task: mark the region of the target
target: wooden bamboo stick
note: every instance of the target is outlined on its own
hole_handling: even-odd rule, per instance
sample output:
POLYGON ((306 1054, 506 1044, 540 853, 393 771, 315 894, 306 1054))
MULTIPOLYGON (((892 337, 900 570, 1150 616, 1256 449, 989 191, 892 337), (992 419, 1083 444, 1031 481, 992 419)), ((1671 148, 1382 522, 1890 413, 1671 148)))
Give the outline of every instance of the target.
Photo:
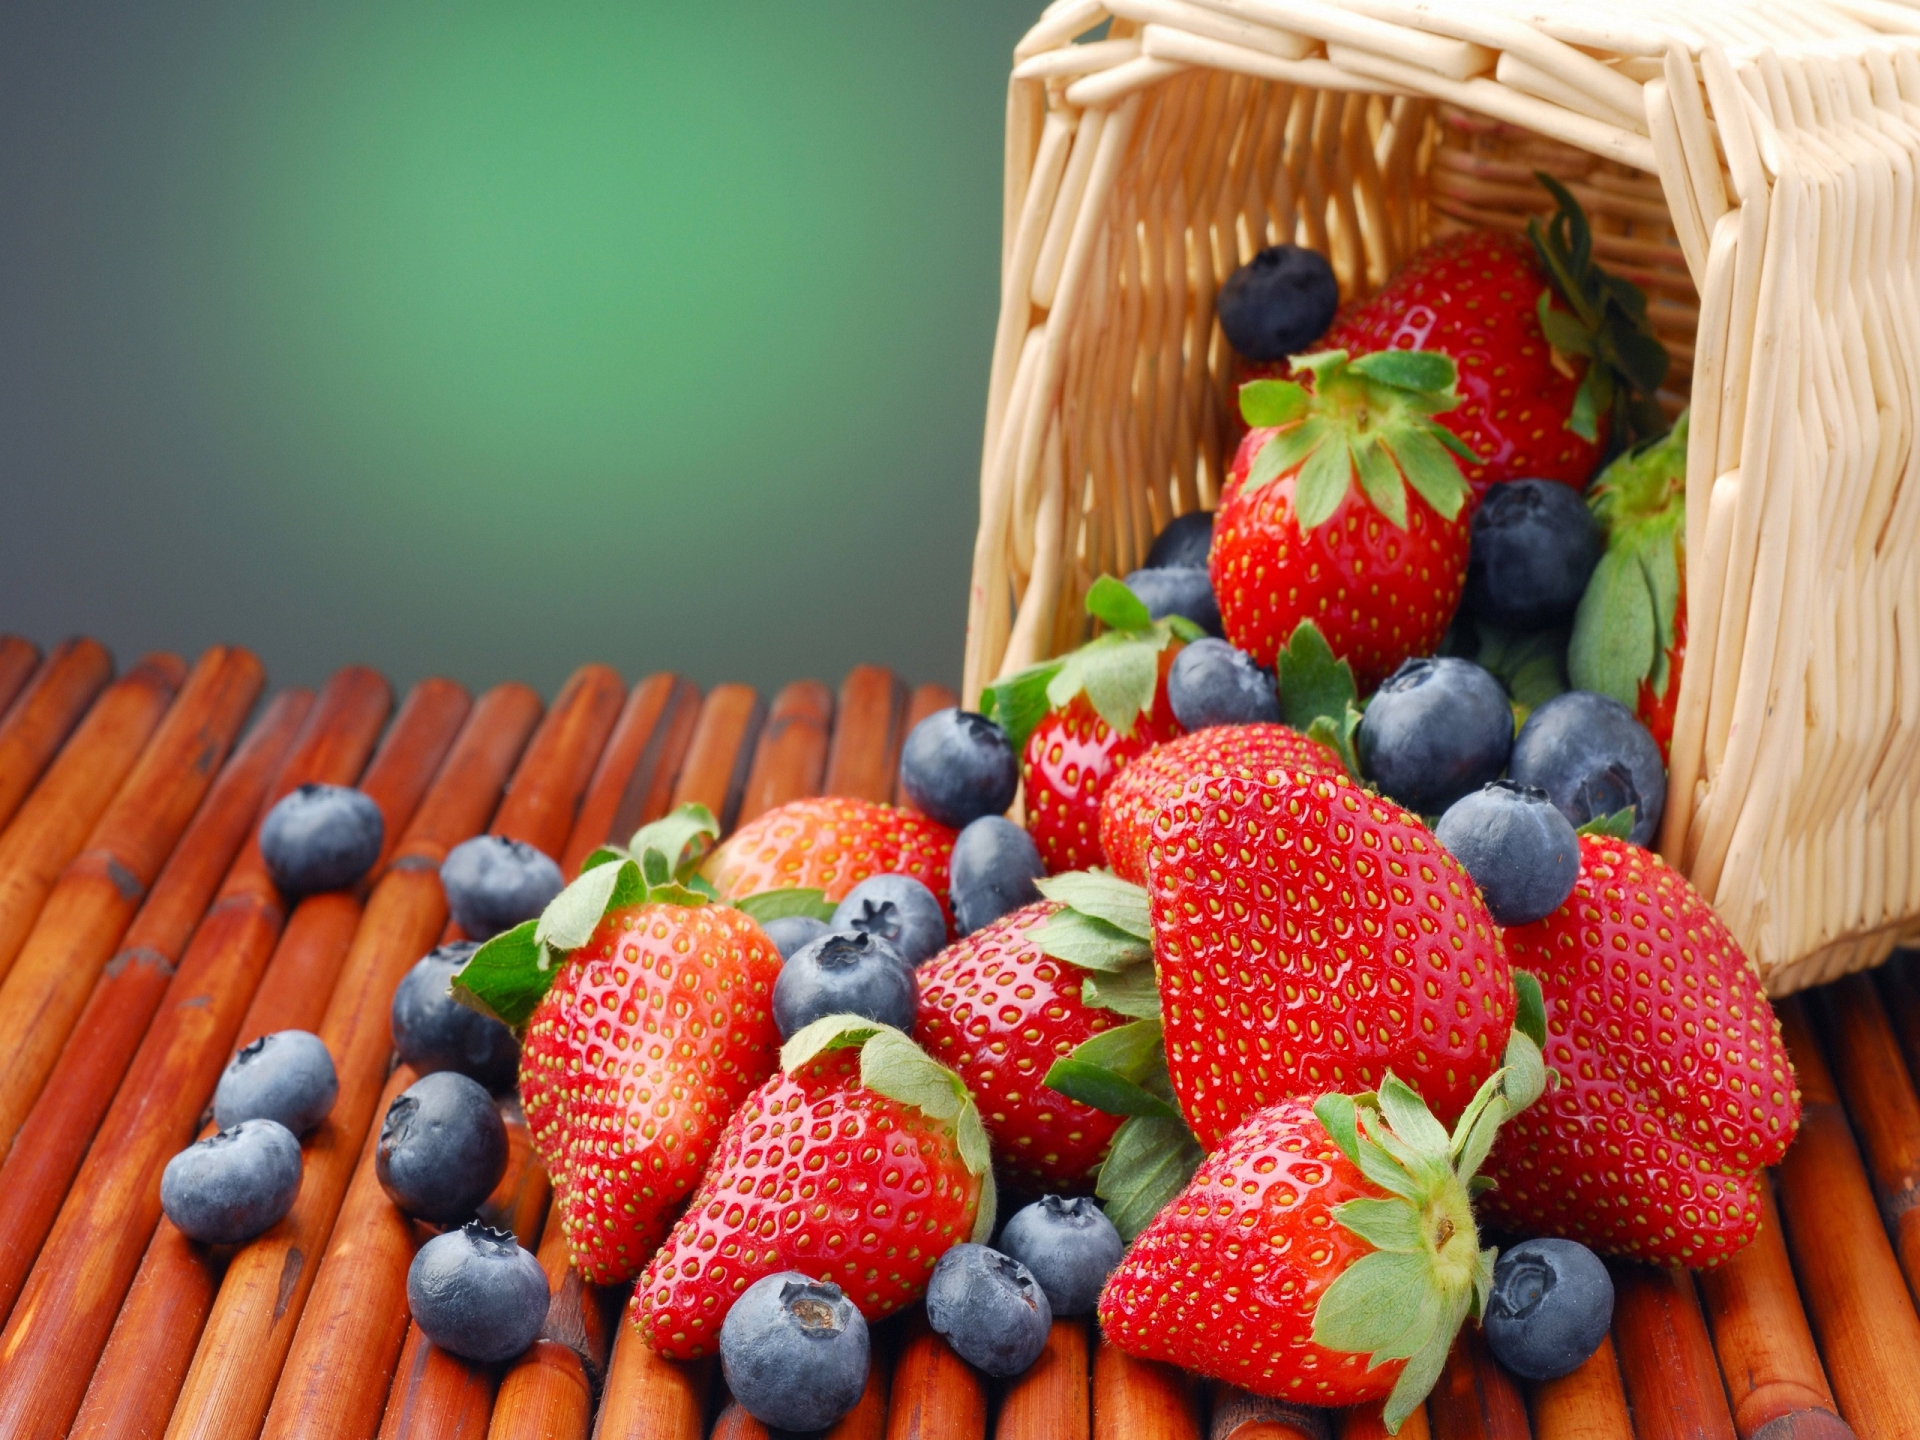
POLYGON ((824 777, 833 719, 833 696, 824 685, 816 681, 796 681, 777 695, 756 745, 736 824, 742 824, 792 799, 817 793, 824 777))
POLYGON ((672 795, 672 806, 693 803, 704 804, 719 821, 723 832, 731 830, 742 801, 755 742, 765 716, 764 704, 750 686, 724 685, 713 688, 703 703, 672 795))
POLYGON ((74 857, 124 781, 185 680, 186 666, 173 655, 150 655, 103 692, 57 755, 0 837, 0 977, 10 969, 61 872, 74 857))
POLYGON ((215 646, 203 655, 79 853, 63 871, 0 988, 0 1151, 10 1147, 85 1005, 94 984, 207 791, 265 682, 259 660, 244 650, 215 646))
POLYGON ((1733 1421, 1741 1440, 1750 1440, 1762 1428, 1780 1421, 1795 1426, 1813 1426, 1812 1416, 1824 1414, 1837 1420, 1837 1409, 1798 1292, 1782 1234, 1779 1215, 1770 1186, 1763 1190, 1763 1219, 1754 1241, 1723 1263, 1698 1275, 1698 1285, 1731 1404, 1733 1421))
POLYGON ((1901 1277, 1828 1065, 1798 1000, 1790 999, 1776 1005, 1803 1097, 1800 1133, 1778 1170, 1777 1190, 1784 1231, 1807 1310, 1842 1417, 1862 1435, 1920 1434, 1920 1319, 1901 1277))
POLYGON ((1426 1400, 1427 1420, 1434 1440, 1530 1440, 1531 1429, 1523 1396, 1514 1378, 1495 1363, 1478 1326, 1468 1325, 1459 1333, 1440 1378, 1426 1400))
POLYGON ((100 978, 65 1050, 0 1169, 0 1315, 9 1311, 101 1119, 109 1105, 193 929, 257 817, 266 794, 314 700, 309 691, 289 691, 275 698, 224 769, 126 934, 122 948, 100 978))
POLYGON ((735 1401, 729 1401, 711 1431, 710 1440, 769 1440, 769 1431, 762 1423, 753 1417, 735 1401))
POLYGON ((1683 1270, 1668 1271, 1623 1263, 1611 1267, 1616 1292, 1613 1337, 1639 1440, 1733 1440, 1735 1433, 1711 1343, 1690 1276, 1683 1270))
POLYGON ((1089 1440, 1091 1429, 1088 1326, 1085 1319, 1061 1319, 1054 1322, 1040 1356, 1028 1370, 1006 1385, 995 1434, 998 1440, 1089 1440))
POLYGON ((600 759, 623 707, 625 691, 617 672, 606 666, 589 664, 577 669, 561 688, 531 741, 491 827, 495 832, 527 843, 558 859, 569 838, 600 759))
POLYGON ((1570 1374, 1553 1381, 1533 1383, 1529 1388, 1529 1411, 1535 1440, 1630 1440, 1634 1433, 1611 1337, 1607 1335, 1590 1358, 1570 1374))
POLYGON ((1425 1405, 1417 1406, 1400 1426, 1397 1436, 1389 1437, 1383 1416, 1384 1402, 1374 1402, 1339 1412, 1339 1440, 1430 1440, 1430 1429, 1425 1405))
POLYGON ((923 1309, 917 1308, 912 1313, 893 1369, 886 1440, 983 1440, 987 1433, 987 1392, 980 1376, 928 1327, 923 1309))
POLYGON ((854 1408, 826 1432, 823 1440, 884 1440, 887 1421, 891 1357, 883 1336, 874 1336, 870 1355, 870 1362, 866 1385, 854 1408))
POLYGON ((617 1329, 593 1440, 702 1440, 709 1375, 708 1362, 678 1363, 660 1358, 633 1325, 621 1324, 617 1329))
POLYGON ((593 849, 611 840, 622 844, 641 824, 665 814, 700 708, 699 690, 682 677, 664 673, 650 676, 634 687, 595 770, 562 859, 562 869, 570 878, 593 849))
POLYGON ((1856 1134, 1864 1148, 1879 1202, 1910 1286, 1920 1287, 1920 1101, 1902 1056, 1899 1041, 1871 977, 1856 974, 1817 992, 1819 1011, 1825 1018, 1837 1080, 1856 1134))
POLYGON ((904 683, 884 667, 865 665, 851 670, 841 688, 823 793, 886 802, 893 798, 908 698, 904 683))
POLYGON ((113 662, 106 649, 91 639, 70 639, 55 647, 36 671, 26 689, 14 698, 0 722, 0 827, 8 822, 113 673, 113 662))
POLYGON ((0 636, 0 717, 4 715, 35 673, 41 662, 41 656, 37 646, 23 637, 9 634, 0 636))
POLYGON ((1199 1394, 1191 1377, 1177 1367, 1131 1357, 1101 1339, 1096 1346, 1093 1365, 1092 1429, 1094 1440, 1200 1440, 1199 1394))

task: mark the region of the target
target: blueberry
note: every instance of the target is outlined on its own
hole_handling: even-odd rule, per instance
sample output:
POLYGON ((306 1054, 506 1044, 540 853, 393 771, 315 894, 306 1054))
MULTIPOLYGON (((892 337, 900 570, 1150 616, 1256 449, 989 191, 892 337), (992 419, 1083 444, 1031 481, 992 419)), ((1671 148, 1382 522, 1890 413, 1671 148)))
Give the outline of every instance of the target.
POLYGON ((1119 1263, 1124 1245, 1115 1227, 1093 1200, 1084 1196, 1068 1199, 1050 1194, 1018 1211, 1006 1224, 997 1242, 1003 1253, 1027 1267, 1044 1290, 1054 1317, 1072 1317, 1092 1312, 1109 1272, 1119 1263))
POLYGON ((892 944, 909 967, 915 966, 942 949, 947 942, 947 921, 937 898, 922 882, 908 875, 882 874, 863 880, 852 889, 835 910, 830 928, 837 931, 869 933, 892 944))
POLYGON ((400 1057, 420 1075, 452 1070, 468 1076, 498 1094, 511 1089, 517 1080, 519 1044, 511 1029, 495 1018, 482 1014, 453 998, 451 980, 479 946, 469 940, 440 946, 416 963, 396 988, 391 1009, 391 1032, 400 1057))
POLYGON ((1524 478, 1492 486, 1473 518, 1466 597, 1473 614, 1497 626, 1528 631, 1550 628, 1571 620, 1605 548, 1604 536, 1581 494, 1564 483, 1524 478))
POLYGON ((499 1110, 484 1086, 457 1071, 440 1071, 421 1078, 393 1100, 386 1113, 375 1157, 377 1180, 395 1204, 416 1218, 440 1224, 459 1223, 471 1218, 505 1173, 508 1148, 506 1130, 499 1110))
POLYGON ((558 864, 533 846, 498 835, 472 837, 453 848, 439 870, 451 915, 470 938, 483 941, 538 916, 564 886, 558 864))
POLYGON ((1047 874, 1034 841, 1024 828, 1001 816, 986 816, 969 824, 957 837, 950 858, 949 896, 959 931, 963 936, 994 922, 1007 913, 1041 899, 1035 881, 1047 874))
POLYGON ((271 1119, 249 1119, 189 1146, 169 1160, 161 1179, 161 1204, 166 1215, 187 1238, 207 1244, 237 1244, 254 1238, 278 1222, 291 1209, 299 1189, 303 1169, 299 1141, 287 1127, 271 1119))
POLYGON ((780 953, 783 960, 789 959, 802 948, 829 932, 831 928, 826 922, 809 916, 787 916, 763 922, 761 927, 780 953))
POLYGON ((1052 1323, 1052 1311, 1047 1294, 1028 1267, 1005 1254, 981 1245, 961 1242, 942 1254, 928 1282, 926 1312, 931 1329, 942 1335, 961 1357, 990 1376, 1005 1378, 1021 1374, 1033 1364, 1044 1346, 1052 1323))
POLYGON ((980 816, 1004 813, 1015 797, 1019 779, 1018 759, 1004 730, 981 714, 949 707, 929 715, 911 730, 902 748, 899 773, 902 790, 914 808, 943 825, 957 830, 980 816))
POLYGON ((272 1119, 299 1136, 320 1123, 331 1109, 338 1092, 338 1081, 332 1058, 320 1037, 303 1030, 286 1030, 259 1037, 241 1049, 222 1074, 214 1095, 214 1120, 223 1131, 251 1119, 272 1119))
POLYGON ((1606 1267, 1588 1248, 1571 1240, 1551 1238, 1528 1240, 1501 1254, 1495 1263, 1492 1289, 1483 1323, 1488 1344, 1497 1360, 1510 1371, 1529 1379, 1546 1381, 1570 1374, 1592 1354, 1609 1331, 1615 1293, 1606 1267))
POLYGON ((290 792, 271 808, 261 826, 258 843, 269 874, 280 891, 290 899, 355 885, 378 860, 384 841, 384 820, 377 804, 361 791, 347 787, 307 783, 290 792))
POLYGON ((1214 529, 1214 513, 1207 511, 1193 511, 1173 518, 1158 535, 1147 552, 1142 569, 1207 567, 1214 529))
POLYGON ((1145 605, 1154 620, 1174 615, 1184 616, 1210 635, 1219 636, 1223 630, 1217 599, 1206 568, 1185 566, 1138 570, 1126 576, 1126 584, 1145 605))
POLYGON ((546 1275, 536 1258, 518 1244, 512 1233, 473 1222, 429 1239, 416 1254, 407 1274, 407 1296, 410 1313, 428 1339, 445 1351, 475 1362, 495 1363, 523 1353, 539 1335, 548 1313, 550 1294, 546 1275))
POLYGON ((1546 791, 1510 780, 1497 780, 1461 798, 1448 808, 1435 828, 1436 838, 1466 869, 1480 889, 1495 920, 1503 926, 1525 925, 1553 913, 1571 894, 1580 869, 1579 847, 1574 828, 1550 801, 1546 791))
POLYGON ((1187 644, 1175 658, 1168 674, 1167 690, 1171 708, 1180 723, 1188 732, 1213 726, 1263 722, 1278 723, 1281 717, 1275 679, 1248 655, 1223 640, 1210 638, 1187 644))
POLYGON ((775 984, 772 1000, 774 1018, 784 1040, 813 1021, 827 1015, 853 1014, 910 1032, 917 1016, 917 985, 912 969, 891 943, 874 934, 833 932, 807 945, 787 960, 775 984))
POLYGON ((1513 743, 1513 714, 1504 690, 1493 676, 1476 664, 1458 658, 1408 659, 1379 687, 1358 726, 1357 753, 1364 773, 1390 798, 1422 815, 1439 814, 1463 795, 1500 776, 1513 743))
POLYGON ((1569 691, 1533 709, 1513 745, 1510 774, 1516 780, 1545 790, 1556 807, 1576 828, 1632 806, 1636 812, 1630 840, 1644 847, 1656 833, 1664 806, 1666 778, 1658 745, 1632 712, 1613 698, 1589 691, 1569 691))
POLYGON ((762 1424, 774 1429, 807 1432, 825 1430, 853 1408, 865 1388, 869 1363, 869 1336, 865 1319, 837 1286, 789 1270, 764 1277, 742 1292, 728 1311, 722 1325, 719 1346, 725 1380, 735 1400, 762 1424))
POLYGON ((1251 361, 1276 361, 1308 351, 1330 326, 1339 302, 1338 286, 1331 264, 1318 252, 1285 243, 1264 249, 1230 276, 1217 295, 1215 307, 1224 334, 1238 354, 1251 361))

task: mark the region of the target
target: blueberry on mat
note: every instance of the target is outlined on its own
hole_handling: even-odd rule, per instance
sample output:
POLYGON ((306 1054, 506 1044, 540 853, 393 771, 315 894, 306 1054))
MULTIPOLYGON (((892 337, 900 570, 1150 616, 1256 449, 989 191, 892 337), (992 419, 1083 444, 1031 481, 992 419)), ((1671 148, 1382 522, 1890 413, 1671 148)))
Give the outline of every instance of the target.
POLYGON ((1016 1212, 1006 1223, 997 1244, 1006 1255, 1026 1266, 1045 1292, 1054 1317, 1072 1317, 1092 1312, 1109 1272, 1119 1263, 1124 1246, 1118 1231, 1093 1199, 1084 1196, 1071 1198, 1048 1195, 1016 1212))
POLYGON ((963 936, 990 924, 1009 912, 1041 899, 1036 882, 1047 873, 1029 831, 1002 816, 988 816, 972 822, 957 836, 950 859, 949 894, 958 930, 963 936))
POLYGON ((534 846, 499 835, 481 835, 454 846, 441 866, 440 875, 451 915, 471 939, 483 941, 537 916, 564 886, 558 865, 534 846))
POLYGON ((811 1432, 827 1429, 854 1407, 865 1388, 869 1363, 869 1333, 864 1317, 834 1284, 789 1271, 764 1277, 739 1294, 722 1325, 719 1346, 724 1377, 735 1400, 763 1425, 780 1430, 811 1432))
POLYGON ((1496 1359, 1509 1370, 1530 1380, 1550 1380, 1569 1374, 1591 1356, 1609 1329, 1615 1293, 1606 1266, 1587 1247, 1565 1238, 1527 1240, 1502 1253, 1496 1261, 1491 1293, 1483 1323, 1488 1344, 1496 1359))
POLYGON ((1495 920, 1503 926, 1525 925, 1554 912, 1572 892, 1580 869, 1579 845, 1574 828, 1553 804, 1544 790, 1511 780, 1497 780, 1450 805, 1435 827, 1436 838, 1466 869, 1480 889, 1495 920))
POLYGON ((385 1116, 375 1156, 377 1180, 396 1205, 418 1219, 440 1224, 461 1223, 472 1217, 505 1172, 509 1152, 505 1124, 494 1101, 484 1086, 457 1071, 441 1071, 421 1078, 392 1101, 385 1116))
POLYGON ((831 932, 795 953, 784 965, 774 987, 771 1009, 782 1037, 787 1039, 813 1021, 828 1015, 853 1014, 909 1032, 917 1016, 917 985, 912 968, 889 942, 875 934, 831 932))
POLYGON ((296 900, 306 895, 345 888, 357 883, 378 859, 384 840, 384 819, 373 799, 351 787, 306 783, 287 794, 270 809, 261 826, 258 845, 270 876, 283 895, 296 900))
POLYGON ((201 1140, 172 1157, 162 1174, 160 1199, 164 1213, 187 1238, 206 1244, 236 1244, 252 1239, 278 1222, 291 1209, 299 1189, 302 1171, 300 1144, 291 1131, 274 1120, 251 1119, 201 1140))
POLYGON ((1316 251, 1284 243, 1263 249, 1228 278, 1216 297, 1215 311, 1227 340, 1240 355, 1251 361, 1277 361, 1309 351, 1331 324, 1339 302, 1337 281, 1329 261, 1316 251))
POLYGON ((222 1073, 214 1095, 214 1120, 223 1131, 251 1119, 274 1119, 298 1136, 318 1125, 331 1109, 338 1092, 337 1072, 325 1044, 312 1032, 290 1029, 261 1036, 242 1048, 222 1073))
POLYGON ((472 1222, 428 1240, 416 1254, 407 1274, 407 1300, 413 1318, 430 1341, 447 1352, 478 1363, 502 1362, 524 1352, 540 1334, 549 1308, 550 1290, 542 1265, 507 1232, 472 1222))
POLYGON ((919 879, 899 873, 870 876, 856 885, 838 905, 828 928, 847 933, 864 932, 891 943, 909 966, 916 966, 947 944, 947 921, 937 898, 919 879))
POLYGON ((1049 1298, 1032 1272, 1022 1263, 1001 1252, 976 1244, 960 1243, 946 1251, 935 1266, 926 1294, 926 1312, 931 1329, 942 1335, 961 1357, 990 1376, 1008 1378, 1029 1369, 1044 1347, 1053 1320, 1049 1298))
POLYGON ((395 989, 390 1018, 395 1047, 402 1060, 422 1076, 441 1071, 459 1071, 498 1094, 512 1088, 517 1078, 519 1044, 509 1026, 454 999, 450 981, 479 946, 468 940, 440 946, 416 963, 395 989))
POLYGON ((1458 658, 1408 659, 1380 687, 1367 707, 1357 733, 1357 753, 1364 773, 1392 800, 1421 815, 1437 815, 1465 794, 1500 776, 1513 743, 1513 715, 1505 691, 1492 675, 1474 663, 1458 658))
POLYGON ((1192 511, 1174 518, 1156 537, 1146 554, 1142 569, 1153 569, 1181 567, 1206 567, 1211 546, 1214 526, 1214 513, 1209 511, 1192 511))
POLYGON ((915 725, 903 744, 898 775, 904 795, 916 809, 941 824, 957 830, 982 815, 1002 814, 1012 802, 1019 782, 1018 758, 1005 731, 983 715, 950 707, 933 713, 915 725))
POLYGON ((786 916, 762 922, 761 927, 780 953, 783 960, 789 959, 802 948, 829 932, 831 928, 826 922, 810 916, 786 916))
POLYGON ((1244 652, 1221 639, 1208 638, 1186 645, 1171 663, 1167 683, 1168 698, 1176 718, 1188 732, 1213 726, 1263 722, 1278 723, 1281 718, 1275 678, 1244 652))
POLYGON ((1636 812, 1630 838, 1637 845, 1647 845, 1656 833, 1665 803, 1666 779, 1658 744, 1630 710, 1611 697, 1588 691, 1571 691, 1553 698, 1532 711, 1514 743, 1509 769, 1512 779, 1545 790, 1554 804, 1575 828, 1631 807, 1636 812))
POLYGON ((1125 582, 1156 620, 1175 615, 1183 616, 1211 635, 1220 636, 1223 628, 1216 595, 1205 567, 1182 566, 1138 570, 1128 575, 1125 582))
POLYGON ((1471 521, 1471 548, 1466 590, 1467 605, 1476 617, 1498 626, 1531 632, 1571 621, 1605 548, 1604 534, 1579 491, 1554 481, 1523 479, 1493 485, 1471 521))

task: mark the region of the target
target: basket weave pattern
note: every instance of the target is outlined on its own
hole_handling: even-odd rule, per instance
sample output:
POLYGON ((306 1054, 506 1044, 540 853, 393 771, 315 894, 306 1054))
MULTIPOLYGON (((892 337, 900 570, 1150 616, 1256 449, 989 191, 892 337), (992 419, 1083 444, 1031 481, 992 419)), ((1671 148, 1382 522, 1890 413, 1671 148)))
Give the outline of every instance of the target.
POLYGON ((1080 598, 1096 576, 1133 570, 1171 516, 1218 502, 1237 364, 1211 313, 1219 283, 1264 245, 1293 240, 1329 254, 1346 300, 1372 292, 1419 246, 1460 226, 1517 228, 1546 209, 1533 170, 1565 179, 1592 218, 1601 261, 1642 285, 1674 363, 1668 409, 1691 403, 1685 588, 1688 632, 1661 849, 1718 908, 1777 995, 1874 964, 1920 925, 1920 476, 1913 475, 1920 415, 1920 247, 1914 162, 1920 154, 1920 9, 1895 0, 1571 4, 1554 0, 1056 0, 1018 47, 1009 94, 1002 299, 990 378, 964 692, 1086 638, 1080 598))

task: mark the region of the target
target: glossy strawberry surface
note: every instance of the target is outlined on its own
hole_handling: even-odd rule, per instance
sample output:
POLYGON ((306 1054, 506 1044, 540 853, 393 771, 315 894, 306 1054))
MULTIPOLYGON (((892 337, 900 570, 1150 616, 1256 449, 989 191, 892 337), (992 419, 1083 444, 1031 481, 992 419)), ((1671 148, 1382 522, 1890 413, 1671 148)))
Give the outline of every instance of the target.
POLYGON ((1099 823, 1100 800, 1108 787, 1129 764, 1155 746, 1183 733, 1166 697, 1165 676, 1174 646, 1161 662, 1161 678, 1151 708, 1138 717, 1130 733, 1120 732, 1097 714, 1084 692, 1045 716, 1029 735, 1024 751, 1023 776, 1027 827, 1050 874, 1104 865, 1099 823))
POLYGON ((952 920, 948 897, 948 868, 955 832, 910 809, 842 796, 806 798, 778 806, 741 826, 709 856, 701 871, 725 900, 785 889, 820 889, 830 903, 840 901, 859 882, 877 874, 909 874, 928 886, 952 920))
POLYGON ((1311 1340, 1314 1310, 1328 1286, 1374 1247, 1333 1221, 1332 1210, 1345 1201, 1382 1195, 1336 1147, 1306 1101, 1287 1100, 1250 1114, 1201 1165, 1186 1189, 1139 1234, 1104 1289, 1098 1311, 1103 1337, 1130 1355, 1174 1364, 1254 1392, 1313 1406, 1343 1407, 1387 1396, 1404 1366, 1401 1360, 1368 1369, 1368 1355, 1330 1351, 1311 1340))
POLYGON ((1100 806, 1100 836, 1109 866, 1122 878, 1141 885, 1147 884, 1147 859, 1152 843, 1152 820, 1188 779, 1203 775, 1263 778, 1271 772, 1301 770, 1338 776, 1346 772, 1331 749, 1282 724, 1257 723, 1206 728, 1160 745, 1128 766, 1107 789, 1100 806))
POLYGON ((1149 897, 1171 1079, 1183 1111, 1204 1148, 1217 1145, 1250 1112, 1288 1097, 1371 1090, 1390 1069, 1418 1092, 1441 1122, 1451 1124, 1502 1058, 1514 1013, 1514 987, 1500 935, 1471 878, 1416 817, 1342 778, 1299 772, 1269 782, 1230 776, 1192 779, 1155 819, 1149 897))
POLYGON ((1041 1084, 1050 1067, 1092 1036, 1126 1021, 1126 1017, 1082 1003, 1083 970, 1040 951, 1032 932, 1062 906, 1045 900, 1015 911, 954 944, 919 967, 919 1018, 914 1036, 933 1057, 959 1074, 975 1096, 1001 1172, 1015 1185, 1036 1191, 1064 1194, 1090 1193, 1101 1161, 1120 1119, 1076 1102, 1041 1084))
POLYGON ((520 1057, 521 1098, 536 1152, 547 1167, 574 1267, 595 1284, 616 1284, 637 1274, 661 1240, 679 1204, 696 1185, 733 1109, 774 1070, 781 1041, 771 1014, 771 992, 781 966, 779 953, 752 919, 730 907, 649 904, 609 912, 586 945, 571 955, 529 1021, 520 1057))
POLYGON ((726 1128, 701 1188, 634 1290, 629 1311, 662 1356, 689 1360, 716 1353, 720 1326, 735 1297, 764 1276, 791 1269, 838 1285, 869 1320, 876 1320, 920 1298, 938 1257, 970 1235, 984 1183, 961 1160, 951 1125, 861 1087, 858 1050, 828 1050, 793 1073, 777 1073, 745 1101, 726 1128))
POLYGON ((1782 1158, 1797 1127, 1800 1099, 1776 1019, 1752 968, 1726 928, 1698 893, 1660 858, 1618 839, 1582 836, 1582 871, 1571 898, 1549 918, 1505 932, 1513 962, 1541 979, 1546 1005, 1546 1062, 1560 1082, 1505 1127, 1484 1170, 1499 1182, 1481 1202, 1487 1215, 1523 1233, 1565 1236, 1601 1250, 1695 1268, 1715 1264, 1750 1241, 1760 1220, 1762 1171, 1782 1158))

